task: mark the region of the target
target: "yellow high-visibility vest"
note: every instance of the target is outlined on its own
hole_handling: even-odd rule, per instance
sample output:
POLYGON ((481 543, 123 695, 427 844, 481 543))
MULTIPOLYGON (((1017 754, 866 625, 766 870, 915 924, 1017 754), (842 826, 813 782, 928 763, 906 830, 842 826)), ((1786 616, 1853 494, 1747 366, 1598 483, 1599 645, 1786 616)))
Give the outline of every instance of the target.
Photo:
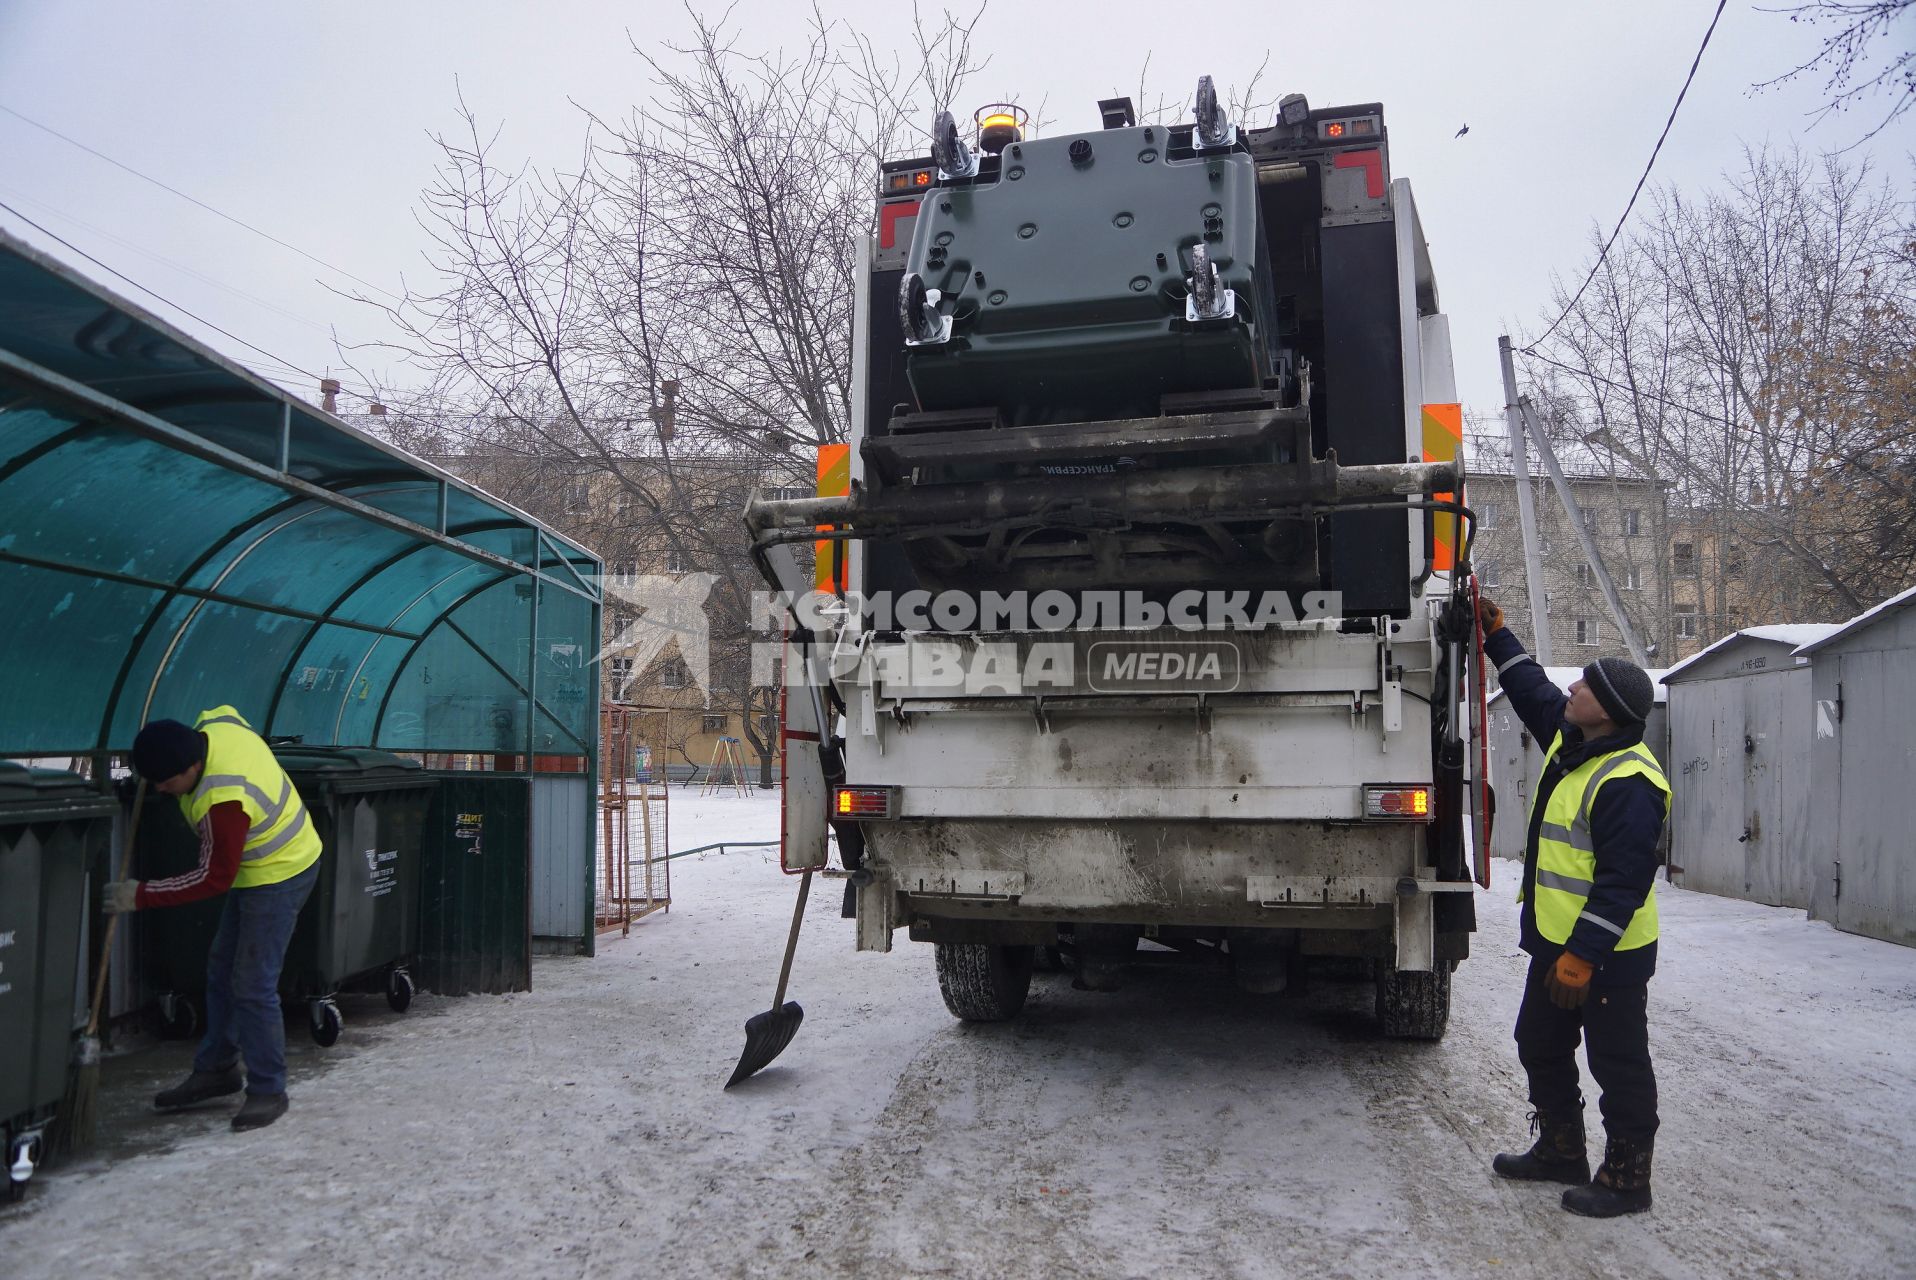
POLYGON ((322 844, 304 804, 270 748, 233 707, 225 705, 201 712, 193 726, 207 736, 207 756, 202 775, 192 791, 178 798, 186 819, 195 829, 214 805, 231 801, 242 804, 250 824, 233 888, 244 888, 279 883, 302 873, 319 858, 322 844))
MULTIPOLYGON (((1613 922, 1586 910, 1595 874, 1595 853, 1590 814, 1600 788, 1612 780, 1634 776, 1646 777, 1661 792, 1667 821, 1672 790, 1655 756, 1640 741, 1629 748, 1597 755, 1565 773, 1551 793, 1539 829, 1535 884, 1535 918, 1538 932, 1552 943, 1566 944, 1579 918, 1588 920, 1618 937, 1615 950, 1632 950, 1657 940, 1659 927, 1654 883, 1641 906, 1627 923, 1613 922)), ((1559 731, 1546 754, 1545 771, 1562 747, 1564 735, 1559 731)))

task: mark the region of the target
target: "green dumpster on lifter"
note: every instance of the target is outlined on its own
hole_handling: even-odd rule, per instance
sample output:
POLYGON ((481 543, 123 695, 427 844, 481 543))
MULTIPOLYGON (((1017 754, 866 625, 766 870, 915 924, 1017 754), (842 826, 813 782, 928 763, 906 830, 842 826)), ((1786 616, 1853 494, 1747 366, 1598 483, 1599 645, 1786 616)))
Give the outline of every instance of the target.
POLYGON ((307 1002, 312 1038, 323 1047, 336 1041, 343 1025, 335 994, 377 977, 393 1010, 404 1012, 415 989, 407 966, 418 953, 418 903, 424 820, 436 784, 415 761, 376 750, 285 745, 275 751, 311 815, 323 845, 319 878, 296 926, 280 977, 282 997, 307 1002))
POLYGON ((44 1130, 66 1090, 81 964, 80 950, 87 873, 110 842, 115 803, 78 775, 0 762, 0 1128, 7 1168, 5 1199, 18 1199, 44 1151, 44 1130))

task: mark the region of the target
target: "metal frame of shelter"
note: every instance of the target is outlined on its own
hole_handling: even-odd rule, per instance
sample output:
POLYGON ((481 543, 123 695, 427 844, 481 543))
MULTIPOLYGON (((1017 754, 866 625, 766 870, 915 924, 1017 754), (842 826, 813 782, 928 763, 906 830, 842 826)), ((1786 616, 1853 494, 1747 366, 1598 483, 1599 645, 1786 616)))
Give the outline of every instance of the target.
POLYGON ((590 952, 599 717, 600 562, 595 554, 498 499, 299 400, 39 251, 0 232, 0 620, 0 755, 104 757, 127 750, 140 723, 231 702, 265 735, 299 735, 305 742, 431 754, 480 753, 509 776, 584 775, 533 827, 562 832, 579 883, 562 888, 563 931, 590 952))

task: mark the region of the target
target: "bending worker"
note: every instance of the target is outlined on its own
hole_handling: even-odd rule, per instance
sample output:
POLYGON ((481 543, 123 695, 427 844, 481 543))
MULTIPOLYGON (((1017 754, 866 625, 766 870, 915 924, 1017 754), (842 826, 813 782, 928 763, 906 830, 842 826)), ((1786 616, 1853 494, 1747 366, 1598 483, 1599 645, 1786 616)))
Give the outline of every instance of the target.
POLYGON ((222 706, 201 713, 192 727, 166 718, 149 723, 135 736, 133 767, 159 792, 178 797, 182 812, 201 840, 198 866, 183 874, 162 880, 112 882, 103 887, 103 908, 111 913, 178 905, 227 894, 208 960, 207 1027, 188 1078, 154 1097, 158 1110, 175 1110, 246 1089, 245 1101, 230 1123, 238 1131, 268 1126, 287 1111, 284 1027, 278 993, 279 975, 297 917, 316 880, 321 843, 302 800, 270 749, 232 706, 222 706))
POLYGON ((1527 1076, 1536 1141, 1528 1153, 1496 1155, 1492 1169, 1507 1178, 1572 1184, 1562 1197, 1564 1209, 1587 1216, 1608 1217, 1650 1209, 1653 1143, 1658 1124, 1656 1088, 1647 1038, 1647 984, 1655 965, 1659 929, 1653 879, 1661 861, 1657 849, 1672 791, 1659 763, 1641 740, 1654 699, 1652 683, 1641 667, 1611 656, 1588 664, 1565 698, 1507 628, 1500 607, 1483 597, 1478 610, 1487 650, 1510 704, 1547 753, 1528 821, 1521 900, 1521 947, 1532 956, 1514 1034, 1527 1076), (1604 1160, 1591 1180, 1576 1052, 1580 1033, 1598 1088, 1607 1141, 1604 1160))

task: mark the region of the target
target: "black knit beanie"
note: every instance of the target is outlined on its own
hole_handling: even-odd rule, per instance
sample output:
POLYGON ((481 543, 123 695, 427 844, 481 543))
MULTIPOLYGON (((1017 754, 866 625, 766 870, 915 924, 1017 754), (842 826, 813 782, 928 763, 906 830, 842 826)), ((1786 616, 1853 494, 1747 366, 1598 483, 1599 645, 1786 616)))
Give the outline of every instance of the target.
POLYGON ((1620 725, 1641 724, 1646 720, 1654 704, 1653 684, 1646 672, 1632 661, 1616 657, 1603 657, 1589 664, 1583 669, 1583 678, 1611 720, 1620 725))
POLYGON ((204 760, 206 748, 203 734, 187 725, 176 720, 162 719, 151 722, 141 729, 134 740, 132 754, 134 768, 145 780, 163 782, 184 772, 204 760))

